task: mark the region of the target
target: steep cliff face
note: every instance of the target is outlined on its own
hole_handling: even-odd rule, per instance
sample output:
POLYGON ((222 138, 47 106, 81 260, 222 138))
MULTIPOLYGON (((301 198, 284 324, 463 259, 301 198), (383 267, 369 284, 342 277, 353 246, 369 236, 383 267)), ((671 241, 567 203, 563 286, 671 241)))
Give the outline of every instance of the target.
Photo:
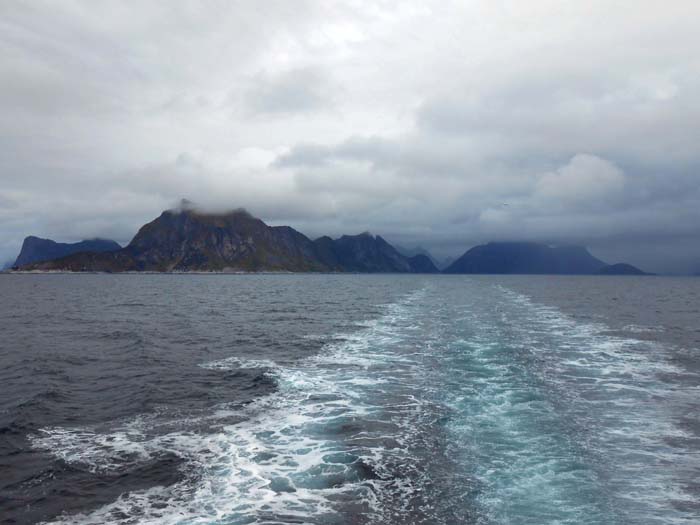
POLYGON ((420 257, 410 259, 401 255, 384 239, 367 234, 344 236, 335 240, 325 237, 312 241, 289 226, 271 227, 242 209, 222 214, 203 213, 190 208, 164 211, 159 217, 142 227, 128 246, 120 250, 107 253, 82 253, 45 262, 27 265, 24 269, 82 271, 288 271, 416 272, 437 271, 432 264, 420 257))
POLYGON ((58 243, 49 239, 44 239, 33 236, 29 236, 24 239, 22 247, 18 256, 13 265, 17 267, 39 262, 55 259, 81 252, 109 252, 118 250, 122 247, 114 241, 105 239, 98 239, 86 240, 75 243, 58 243))
POLYGON ((574 246, 551 247, 545 244, 522 242, 496 242, 477 246, 469 250, 446 269, 444 273, 505 274, 593 274, 605 266, 604 262, 594 257, 584 247, 574 246))
POLYGON ((323 240, 323 250, 318 252, 331 256, 325 263, 330 266, 337 265, 346 271, 359 272, 412 272, 411 265, 408 259, 397 252, 392 246, 379 236, 373 236, 367 233, 352 236, 345 235, 329 243, 323 240))

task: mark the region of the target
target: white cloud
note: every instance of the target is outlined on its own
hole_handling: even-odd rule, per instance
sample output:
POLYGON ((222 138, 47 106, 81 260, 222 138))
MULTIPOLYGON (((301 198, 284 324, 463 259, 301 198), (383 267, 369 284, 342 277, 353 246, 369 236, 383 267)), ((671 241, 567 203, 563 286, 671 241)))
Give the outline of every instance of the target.
POLYGON ((247 93, 245 101, 249 106, 253 114, 289 114, 312 111, 328 107, 332 102, 332 88, 329 81, 321 71, 308 68, 304 69, 296 69, 271 75, 262 73, 255 76, 247 93))
POLYGON ((542 201, 548 205, 555 205, 571 211, 581 206, 599 208, 602 203, 612 200, 617 197, 624 188, 625 182, 625 175, 619 168, 612 163, 594 155, 586 154, 577 154, 564 166, 552 172, 543 174, 538 177, 534 193, 535 200, 542 201))

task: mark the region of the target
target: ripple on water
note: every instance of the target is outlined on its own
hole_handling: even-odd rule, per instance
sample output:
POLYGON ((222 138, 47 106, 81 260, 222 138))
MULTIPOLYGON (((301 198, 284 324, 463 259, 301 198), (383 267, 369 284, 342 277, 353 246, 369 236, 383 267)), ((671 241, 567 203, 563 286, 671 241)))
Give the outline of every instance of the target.
MULTIPOLYGON (((282 367, 269 360, 249 360, 233 357, 199 365, 209 369, 264 368, 275 380, 279 390, 244 407, 245 419, 213 433, 177 432, 159 435, 148 428, 159 420, 131 420, 121 429, 103 435, 86 430, 47 429, 33 438, 34 446, 52 451, 67 462, 86 464, 97 470, 121 469, 126 462, 141 461, 167 451, 183 459, 184 480, 171 485, 122 495, 117 501, 88 514, 66 517, 56 523, 128 523, 137 514, 140 523, 170 523, 199 520, 238 523, 273 521, 322 523, 345 522, 353 514, 355 522, 384 522, 388 519, 418 522, 416 508, 422 496, 421 476, 414 470, 421 461, 415 454, 427 421, 425 412, 429 407, 416 389, 420 367, 414 358, 402 356, 400 350, 413 326, 412 316, 418 298, 417 294, 387 308, 385 316, 365 323, 362 329, 328 345, 325 351, 294 366, 282 367)), ((225 418, 241 409, 221 406, 210 418, 225 418)))

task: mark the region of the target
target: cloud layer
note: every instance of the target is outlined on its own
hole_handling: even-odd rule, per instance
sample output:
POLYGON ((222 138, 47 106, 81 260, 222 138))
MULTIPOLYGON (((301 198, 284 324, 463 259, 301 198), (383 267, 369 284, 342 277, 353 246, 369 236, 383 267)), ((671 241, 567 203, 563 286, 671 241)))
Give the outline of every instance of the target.
POLYGON ((473 244, 499 238, 583 243, 611 262, 624 259, 655 271, 700 270, 700 179, 697 140, 700 132, 700 34, 696 29, 700 4, 686 0, 662 4, 647 0, 577 2, 540 0, 533 2, 262 2, 143 2, 136 5, 113 2, 4 2, 0 7, 0 260, 14 257, 25 234, 47 236, 64 242, 100 235, 126 243, 140 225, 184 197, 213 208, 246 207, 271 223, 287 223, 312 236, 372 230, 401 245, 421 244, 442 255, 457 255, 473 244))

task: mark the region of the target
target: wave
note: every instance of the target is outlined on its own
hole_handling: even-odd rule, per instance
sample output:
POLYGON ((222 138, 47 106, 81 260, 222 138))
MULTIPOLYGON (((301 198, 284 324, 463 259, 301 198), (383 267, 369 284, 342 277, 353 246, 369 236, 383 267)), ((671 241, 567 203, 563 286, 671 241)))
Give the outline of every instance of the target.
POLYGON ((339 336, 343 341, 331 343, 321 353, 294 366, 282 367, 268 360, 244 360, 236 356, 199 365, 207 369, 264 368, 276 381, 279 390, 244 407, 220 406, 207 418, 224 421, 234 415, 245 420, 210 434, 178 431, 158 436, 157 428, 161 423, 157 417, 135 419, 106 434, 87 429, 46 428, 32 438, 34 447, 50 451, 68 463, 87 465, 95 472, 117 468, 167 453, 182 457, 184 480, 173 485, 123 494, 118 500, 90 513, 61 517, 52 523, 131 523, 160 524, 190 522, 217 522, 223 519, 228 523, 273 522, 335 523, 352 513, 358 522, 383 522, 386 508, 379 501, 389 496, 394 503, 391 513, 401 513, 399 502, 421 492, 414 475, 404 471, 412 465, 411 439, 419 430, 423 406, 417 396, 400 392, 402 384, 410 384, 415 364, 411 356, 402 355, 399 349, 411 330, 412 314, 422 293, 417 292, 386 308, 386 313, 378 319, 367 321, 359 331, 339 336), (391 406, 381 394, 391 391, 391 406), (392 381, 391 389, 384 389, 385 382, 392 381))
POLYGON ((231 357, 199 364, 201 368, 212 370, 225 370, 248 369, 276 369, 277 365, 274 361, 267 359, 260 360, 248 359, 236 356, 231 356, 231 357))
POLYGON ((383 308, 381 316, 358 323, 354 331, 318 336, 329 341, 317 355, 293 363, 234 356, 198 365, 226 376, 230 370, 257 370, 275 382, 277 390, 246 405, 222 404, 194 418, 175 421, 154 413, 113 425, 107 432, 99 428, 46 428, 32 436, 33 446, 96 473, 118 473, 164 457, 178 457, 182 475, 175 484, 128 492, 110 504, 85 514, 59 517, 54 523, 98 524, 243 523, 385 523, 652 524, 688 523, 700 511, 692 486, 700 471, 700 458, 692 453, 697 436, 681 421, 697 407, 698 380, 671 358, 674 350, 657 342, 614 335, 604 323, 583 322, 507 288, 478 280, 439 280, 383 308))
POLYGON ((598 491, 590 496, 601 503, 607 501, 602 511, 608 523, 686 523, 688 518, 687 509, 696 505, 697 496, 687 482, 700 472, 700 457, 688 454, 695 436, 682 423, 684 414, 695 408, 698 392, 697 377, 688 382, 687 372, 670 359, 671 349, 657 342, 613 335, 605 324, 581 322, 552 307, 536 303, 528 297, 503 287, 498 287, 499 292, 515 307, 502 310, 502 321, 508 324, 510 346, 524 353, 528 370, 539 397, 525 402, 547 404, 538 409, 552 414, 551 425, 557 425, 556 435, 565 437, 573 454, 584 460, 592 481, 588 484, 577 481, 579 491, 589 485, 598 491))

